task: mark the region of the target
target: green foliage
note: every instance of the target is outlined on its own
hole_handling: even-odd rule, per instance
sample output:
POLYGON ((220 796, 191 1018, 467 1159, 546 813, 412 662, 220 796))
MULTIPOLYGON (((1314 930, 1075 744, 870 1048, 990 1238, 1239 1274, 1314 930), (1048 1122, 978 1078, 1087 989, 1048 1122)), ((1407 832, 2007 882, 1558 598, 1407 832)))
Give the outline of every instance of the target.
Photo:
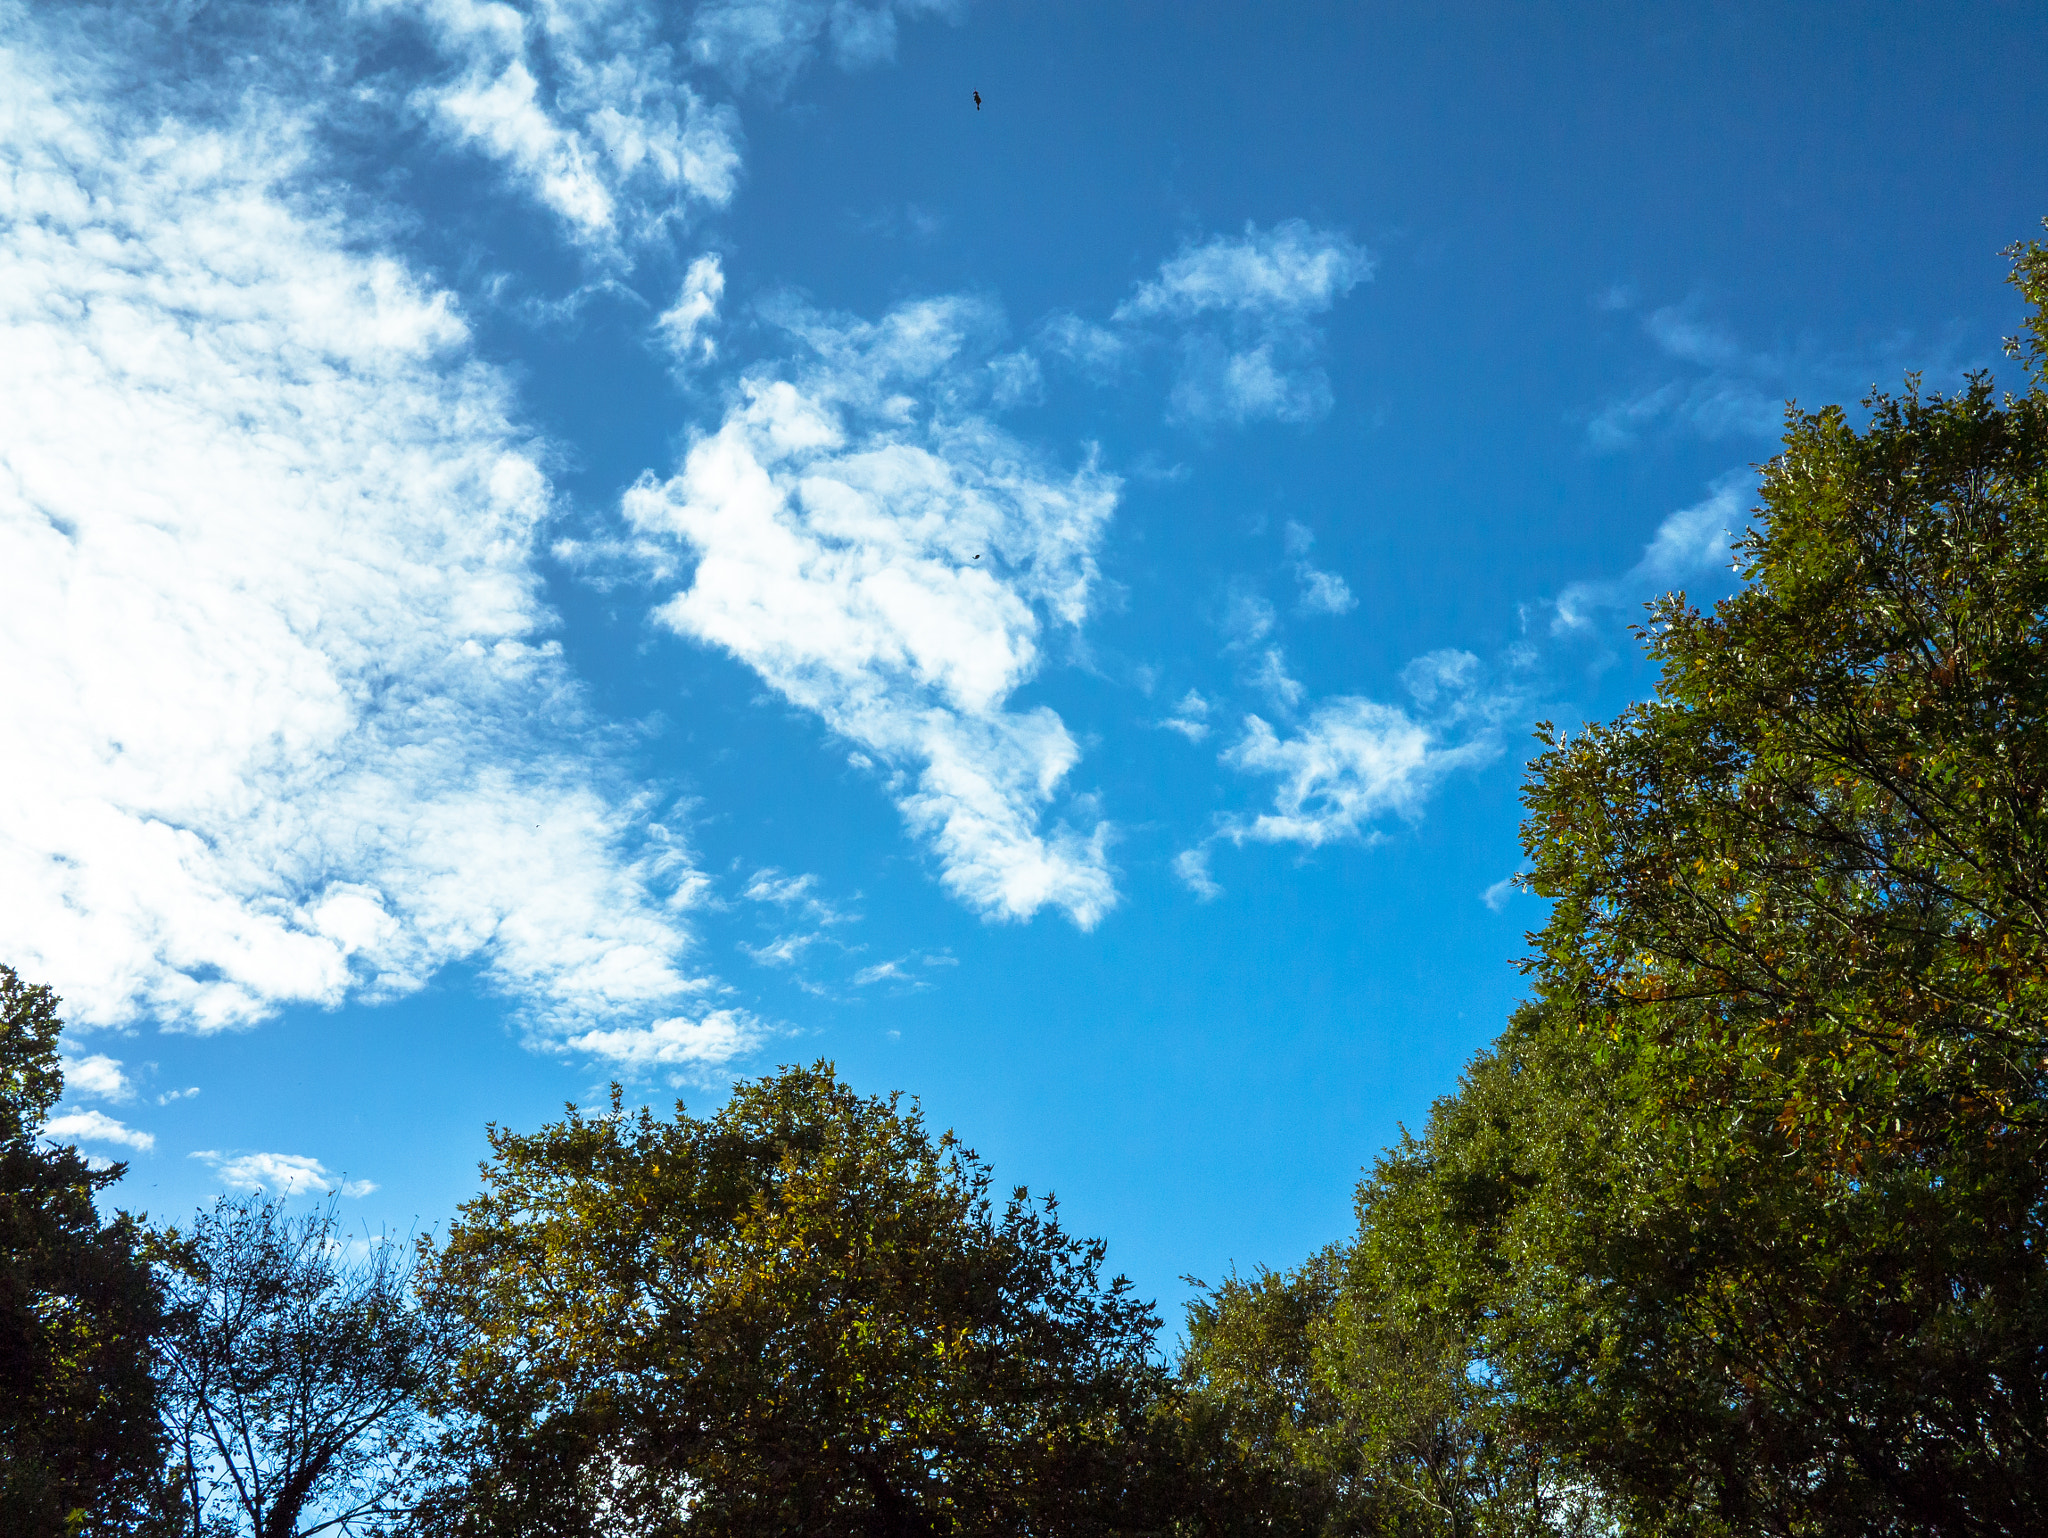
MULTIPOLYGON (((1602 1468, 1649 1505, 1691 1488, 1728 1521, 1790 1532, 2008 1531, 2048 1484, 2048 666, 2048 392, 1999 400, 1983 377, 1955 397, 1874 397, 1861 430, 1837 408, 1789 416, 1784 452, 1764 469, 1762 521, 1740 547, 1746 586, 1707 616, 1675 596, 1657 605, 1649 649, 1664 669, 1656 700, 1546 752, 1532 771, 1525 836, 1535 889, 1555 902, 1535 963, 1540 992, 1600 1064, 1630 1130, 1622 1166, 1600 1172, 1624 1226, 1589 1262, 1624 1301, 1599 1326, 1617 1331, 1539 1361, 1544 1395, 1602 1468), (1679 1354, 1659 1392, 1633 1381, 1643 1350, 1679 1354)), ((2042 299, 2039 246, 2017 251, 2016 281, 2042 299)))
POLYGON ((2019 1534, 2048 1523, 2048 897, 2048 247, 2010 252, 2032 315, 2009 351, 2028 365, 2032 387, 2015 399, 1974 377, 1957 396, 1875 396, 1860 427, 1838 408, 1788 415, 1783 452, 1764 468, 1758 522, 1739 547, 1744 587, 1708 614, 1673 596, 1655 605, 1645 643, 1663 671, 1655 699, 1569 738, 1547 736, 1526 788, 1529 885, 1553 904, 1530 961, 1537 999, 1360 1189, 1360 1227, 1331 1289, 1327 1258, 1299 1277, 1226 1284, 1198 1306, 1189 1329, 1192 1391, 1249 1462, 1306 1492, 1324 1533, 1608 1531, 1677 1535, 2019 1534))
POLYGON ((140 1226, 125 1214, 103 1224, 94 1197, 120 1180, 122 1166, 95 1172, 72 1147, 47 1147, 38 1137, 63 1088, 56 1047, 61 1028, 56 997, 48 987, 24 984, 12 969, 0 965, 0 1533, 27 1538, 150 1532, 159 1507, 161 1452, 151 1371, 151 1337, 159 1319, 140 1226))
POLYGON ((1600 1513, 1584 1474, 1561 1457, 1501 1381, 1497 1308, 1504 1289, 1503 1220, 1515 1214, 1529 1184, 1517 1146, 1528 1129, 1548 1127, 1573 1143, 1586 1127, 1528 1118, 1527 1079, 1485 1058, 1469 1074, 1463 1092, 1440 1103, 1425 1139, 1405 1139, 1359 1188, 1359 1237, 1322 1253, 1296 1272, 1230 1280, 1193 1304, 1182 1368, 1192 1398, 1226 1426, 1240 1456, 1267 1476, 1263 1493, 1281 1531, 1402 1538, 1571 1534, 1597 1531, 1600 1513))
POLYGON ((1103 1245, 1067 1236, 1052 1208, 1017 1191, 998 1212, 989 1196, 990 1172, 949 1135, 931 1138, 914 1106, 857 1097, 823 1064, 740 1085, 715 1117, 658 1120, 647 1114, 570 1115, 530 1136, 493 1129, 485 1193, 466 1205, 443 1250, 430 1260, 427 1299, 465 1342, 439 1404, 457 1430, 447 1451, 451 1482, 425 1518, 431 1529, 461 1533, 750 1534, 1080 1534, 1143 1530, 1163 1485, 1146 1408, 1162 1376, 1149 1357, 1156 1320, 1122 1280, 1099 1283, 1103 1245))

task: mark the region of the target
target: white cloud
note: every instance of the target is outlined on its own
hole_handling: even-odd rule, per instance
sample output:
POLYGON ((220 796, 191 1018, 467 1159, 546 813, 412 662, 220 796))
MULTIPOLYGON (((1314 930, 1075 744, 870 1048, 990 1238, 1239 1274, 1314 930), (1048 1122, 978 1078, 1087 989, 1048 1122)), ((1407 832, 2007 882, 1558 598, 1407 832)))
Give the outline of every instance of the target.
POLYGON ((309 1156, 264 1152, 229 1154, 211 1150, 199 1150, 189 1156, 210 1164, 225 1184, 232 1188, 263 1192, 282 1197, 292 1197, 316 1191, 336 1191, 351 1199, 365 1196, 380 1188, 374 1181, 336 1180, 319 1160, 309 1156))
POLYGON ((1745 362, 1743 351, 1727 328, 1701 318, 1695 304, 1665 306, 1653 312, 1645 319, 1644 328, 1660 349, 1673 358, 1710 367, 1740 365, 1745 362))
POLYGON ((1223 894, 1223 887, 1213 879, 1210 870, 1208 845, 1203 845, 1178 852, 1171 864, 1176 874, 1200 901, 1212 901, 1223 894))
POLYGON ((929 986, 913 974, 904 970, 902 962, 910 958, 904 957, 875 964, 857 971, 850 980, 855 987, 866 987, 882 982, 895 982, 916 989, 921 989, 929 986))
POLYGON ((1047 629, 1080 624, 1098 585, 1095 552, 1116 503, 1117 482, 1088 463, 1070 474, 1051 471, 978 412, 989 381, 964 359, 995 336, 1000 318, 970 300, 944 299, 905 305, 872 325, 788 311, 782 321, 809 349, 792 379, 750 376, 719 430, 695 442, 672 480, 644 479, 623 501, 627 521, 650 541, 681 540, 697 557, 691 583, 658 611, 674 631, 725 650, 884 767, 907 823, 934 848, 946 887, 986 917, 1023 919, 1049 904, 1090 928, 1115 901, 1105 824, 1084 833, 1043 819, 1081 750, 1051 708, 1008 709, 1010 695, 1038 672, 1047 629))
POLYGON ((1161 316, 1180 320, 1215 312, 1293 317, 1325 311, 1374 271, 1369 253, 1346 238, 1294 218, 1262 233, 1249 221, 1242 239, 1217 235, 1163 263, 1157 278, 1145 284, 1116 312, 1119 319, 1161 316))
POLYGON ((753 83, 778 91, 823 48, 842 69, 855 70, 894 59, 898 17, 913 18, 924 15, 954 18, 964 10, 964 0, 881 0, 865 6, 854 0, 713 0, 696 8, 690 36, 692 49, 700 61, 720 70, 742 88, 753 83))
POLYGON ((1132 343, 1123 332, 1090 323, 1068 312, 1059 312, 1048 318, 1038 329, 1036 340, 1041 350, 1070 363, 1086 376, 1105 383, 1114 378, 1129 358, 1132 343))
POLYGON ((1239 648, 1253 646, 1272 632, 1277 624, 1277 614, 1271 603, 1242 581, 1234 581, 1227 590, 1220 624, 1228 645, 1239 648))
POLYGON ((1160 727, 1177 732, 1191 742, 1199 742, 1209 735, 1211 728, 1207 721, 1211 711, 1210 703, 1195 690, 1191 689, 1177 704, 1171 714, 1157 723, 1160 727))
POLYGON ((145 1152, 152 1151, 155 1145, 154 1134, 127 1127, 121 1122, 97 1110, 83 1110, 64 1113, 51 1118, 43 1128, 43 1136, 58 1144, 82 1141, 119 1144, 145 1152))
POLYGON ((1355 607, 1357 600, 1341 576, 1314 566, 1308 557, 1314 543, 1314 534, 1307 526, 1290 520, 1284 528, 1284 541, 1288 554, 1294 558, 1294 570, 1300 589, 1298 608, 1305 614, 1341 614, 1355 607))
POLYGON ((1402 685, 1421 708, 1442 713, 1453 718, 1462 718, 1475 698, 1484 666, 1478 657, 1461 649, 1447 648, 1424 654, 1413 659, 1404 667, 1401 676, 1402 685))
POLYGON ((1435 783, 1450 770, 1492 757, 1491 744, 1443 745, 1434 731, 1397 708, 1356 696, 1342 696, 1318 704, 1296 734, 1283 738, 1258 715, 1246 717, 1244 735, 1226 752, 1224 762, 1241 771, 1278 780, 1273 811, 1228 825, 1224 833, 1234 841, 1297 842, 1311 847, 1360 837, 1367 823, 1387 815, 1412 816, 1435 783))
POLYGON ((1269 698, 1275 706, 1283 711, 1291 711, 1306 694, 1306 687, 1288 673, 1283 649, 1276 647, 1265 649, 1250 674, 1249 683, 1269 698))
POLYGON ((1607 453, 1631 446, 1644 428, 1668 417, 1708 440, 1734 436, 1772 437, 1782 427, 1784 399, 1743 380, 1716 373, 1695 381, 1668 381, 1607 404, 1589 420, 1587 431, 1592 448, 1607 453))
POLYGON ((741 941, 738 948, 759 965, 774 967, 792 965, 813 945, 823 937, 816 932, 781 935, 766 946, 753 946, 741 941))
POLYGON ((1372 824, 1389 817, 1413 819, 1446 775, 1491 761, 1499 753, 1498 726, 1515 699, 1506 689, 1487 691, 1479 658, 1448 649, 1416 658, 1402 678, 1420 714, 1358 696, 1339 696, 1317 703, 1297 729, 1283 733, 1257 715, 1245 716, 1243 735, 1222 754, 1222 762, 1240 772, 1275 781, 1271 811, 1223 818, 1206 841, 1176 858, 1175 871, 1198 896, 1210 899, 1222 890, 1210 875, 1209 848, 1215 841, 1299 844, 1309 848, 1374 838, 1372 824))
POLYGON ((1644 601, 1679 584, 1729 565, 1733 544, 1747 524, 1749 503, 1757 485, 1752 471, 1728 471, 1713 482, 1705 499, 1667 515, 1633 567, 1620 578, 1573 583, 1556 599, 1552 630, 1555 634, 1589 627, 1595 612, 1644 601))
POLYGON ((820 880, 814 873, 787 877, 777 868, 770 867, 757 871, 741 893, 747 900, 799 911, 816 924, 829 926, 858 921, 859 915, 845 910, 818 895, 820 880))
POLYGON ((1039 404, 1044 396, 1042 371, 1036 358, 1027 351, 1017 351, 994 358, 986 365, 991 379, 991 405, 998 411, 1039 404))
POLYGON ((1480 900, 1492 911, 1501 911, 1517 890, 1516 884, 1519 872, 1511 874, 1488 886, 1480 895, 1480 900))
POLYGON ((117 1103, 127 1102, 134 1098, 134 1086, 125 1074, 119 1061, 105 1055, 93 1054, 82 1058, 62 1060, 60 1064, 66 1092, 70 1094, 83 1094, 117 1103))
POLYGON ((1347 612, 1357 606, 1357 599, 1340 575, 1302 563, 1297 566, 1297 579, 1300 585, 1299 607, 1304 613, 1335 615, 1347 612))
POLYGON ((1182 250, 1115 312, 1114 319, 1130 327, 1164 323, 1181 327, 1179 372, 1169 399, 1169 416, 1189 424, 1243 423, 1263 419, 1305 423, 1326 414, 1331 404, 1330 384, 1318 360, 1323 336, 1311 320, 1373 275, 1370 254, 1347 238, 1295 219, 1262 232, 1249 222, 1241 239, 1218 235, 1182 250))
MULTIPOLYGON (((1929 342, 1899 333, 1852 352, 1825 353, 1807 344, 1752 349, 1723 325, 1704 315, 1698 298, 1650 311, 1642 320, 1642 332, 1658 354, 1678 371, 1606 402, 1589 416, 1586 427, 1589 445, 1601 453, 1626 449, 1659 424, 1707 440, 1743 437, 1770 441, 1781 436, 1787 399, 1806 396, 1855 398, 1876 378, 1895 375, 1914 362, 1925 363, 1929 342)), ((1961 373, 1953 335, 1932 348, 1943 359, 1932 373, 1961 373)))
POLYGON ((74 1026, 152 1017, 197 1029, 247 1024, 286 1004, 412 990, 444 963, 466 958, 561 1029, 599 1011, 651 1009, 698 985, 678 967, 689 938, 674 908, 693 880, 682 851, 611 781, 554 643, 529 555, 551 493, 498 375, 476 361, 456 308, 399 262, 372 250, 310 191, 305 125, 252 98, 213 128, 91 99, 27 30, 0 69, 0 308, 0 560, 11 594, 0 610, 0 701, 13 743, 0 762, 0 924, 15 964, 64 991, 74 1026))
POLYGON ((683 217, 690 202, 722 207, 736 190, 742 160, 739 120, 730 105, 708 105, 682 78, 674 50, 661 38, 660 9, 641 0, 534 0, 522 7, 496 0, 377 0, 376 8, 418 15, 453 74, 417 92, 416 101, 449 137, 501 163, 521 186, 563 221, 572 237, 596 254, 619 257, 632 242, 652 238, 683 217))
POLYGON ((656 327, 673 357, 685 367, 710 363, 716 357, 716 344, 706 332, 717 321, 719 304, 726 284, 720 258, 714 253, 697 257, 688 268, 675 304, 657 318, 656 327))
POLYGON ((1272 340, 1261 340, 1248 347, 1235 347, 1218 337, 1204 333, 1187 336, 1182 342, 1179 372, 1169 397, 1169 417, 1191 424, 1227 423, 1235 425, 1262 419, 1297 423, 1313 421, 1326 414, 1333 403, 1327 377, 1320 367, 1294 367, 1272 340))
POLYGON ((758 1021, 741 1011, 720 1008, 695 1019, 680 1017, 658 1020, 644 1026, 594 1029, 567 1037, 562 1045, 606 1061, 627 1072, 640 1073, 659 1068, 711 1070, 753 1050, 767 1034, 758 1021))

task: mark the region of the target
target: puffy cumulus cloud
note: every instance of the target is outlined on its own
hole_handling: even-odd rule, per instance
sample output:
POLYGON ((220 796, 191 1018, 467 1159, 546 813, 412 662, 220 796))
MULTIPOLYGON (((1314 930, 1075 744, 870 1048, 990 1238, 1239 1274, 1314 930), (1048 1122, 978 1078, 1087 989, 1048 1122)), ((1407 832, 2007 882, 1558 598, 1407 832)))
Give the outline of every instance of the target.
POLYGON ((853 70, 888 62, 895 57, 898 19, 932 16, 954 19, 965 13, 965 0, 877 0, 867 5, 855 0, 711 0, 697 7, 691 23, 690 45, 695 56, 743 88, 752 83, 779 92, 822 48, 841 69, 853 70))
POLYGON ((1484 664, 1470 653, 1447 649, 1414 659, 1401 678, 1414 703, 1411 709, 1357 696, 1337 696, 1318 702, 1293 728, 1278 729, 1256 714, 1246 715, 1240 736, 1220 756, 1226 767, 1275 782, 1271 810, 1222 818, 1207 839, 1176 857, 1173 869, 1198 898, 1210 900, 1223 890, 1211 874, 1210 850, 1215 843, 1291 843, 1310 848, 1375 839, 1374 823, 1390 818, 1415 819, 1445 776, 1489 762, 1499 754, 1498 726, 1516 702, 1512 689, 1489 685, 1484 664))
POLYGON ((676 1017, 628 1027, 592 1029, 566 1037, 562 1047, 598 1059, 629 1074, 641 1075, 661 1070, 679 1070, 685 1073, 713 1070, 754 1049, 767 1035, 761 1023, 742 1011, 720 1008, 692 1018, 676 1017))
POLYGON ((101 1054, 92 1054, 82 1058, 62 1060, 60 1065, 67 1094, 81 1094, 117 1103, 127 1102, 134 1098, 135 1090, 120 1061, 101 1054))
POLYGON ((1296 219, 1262 232, 1249 222, 1241 239, 1219 235, 1185 248, 1119 307, 1113 318, 1126 326, 1169 325, 1180 327, 1178 375, 1169 400, 1170 415, 1191 425, 1238 424, 1264 419, 1302 423, 1323 416, 1332 404, 1328 380, 1319 360, 1323 336, 1312 320, 1373 275, 1370 254, 1346 237, 1296 219))
POLYGON ((596 253, 617 257, 633 242, 653 237, 682 217, 691 203, 722 206, 735 192, 742 164, 740 124, 732 106, 707 103, 682 77, 683 62, 662 34, 662 8, 643 0, 374 0, 371 11, 416 16, 450 68, 445 78, 419 88, 414 100, 447 135, 500 163, 514 180, 561 219, 573 238, 596 253))
POLYGON ((224 1183, 231 1188, 266 1193, 282 1197, 291 1197, 318 1191, 334 1191, 348 1198, 365 1197, 379 1188, 374 1181, 335 1179, 319 1160, 308 1156, 265 1152, 226 1153, 203 1149, 190 1155, 211 1165, 224 1183))
POLYGON ((477 362, 451 301, 357 239, 303 188, 304 125, 255 102, 213 128, 97 100, 25 25, 0 63, 0 319, 8 367, 0 373, 0 703, 11 741, 0 761, 0 924, 16 964, 60 987, 75 1026, 147 1016, 200 1029, 248 1024, 287 1002, 330 1003, 415 989, 443 963, 470 957, 550 1029, 614 1008, 650 1015, 697 985, 679 967, 688 939, 678 910, 696 878, 634 797, 610 784, 554 644, 529 557, 550 493, 498 376, 477 362))
POLYGON ((1358 837, 1365 824, 1388 813, 1411 815, 1437 779, 1449 769, 1470 759, 1470 748, 1442 748, 1432 731, 1400 709, 1364 698, 1347 696, 1330 699, 1316 707, 1295 733, 1284 738, 1256 714, 1246 717, 1243 737, 1226 752, 1223 762, 1244 772, 1276 779, 1274 810, 1230 825, 1226 834, 1235 841, 1294 842, 1312 847, 1358 837))
POLYGON ((63 1113, 50 1119, 43 1128, 43 1136, 59 1144, 85 1142, 109 1143, 132 1148, 142 1152, 153 1151, 156 1142, 153 1134, 128 1127, 120 1121, 97 1110, 82 1110, 63 1113))
POLYGON ((658 612, 674 631, 725 650, 884 767, 908 825, 935 850, 946 887, 984 916, 1022 919, 1049 905, 1089 928, 1116 901, 1103 823, 1085 831, 1044 818, 1081 750, 1051 708, 1010 709, 1010 696, 1039 670, 1047 628, 1079 626, 1099 582, 1094 554, 1116 503, 1118 484, 1090 462, 1067 474, 1048 469, 982 414, 992 384, 973 360, 990 352, 1001 321, 987 306, 956 298, 909 304, 870 324, 787 310, 779 317, 806 353, 786 378, 760 373, 745 380, 721 428, 697 440, 673 479, 646 479, 624 499, 627 521, 658 546, 678 540, 696 557, 691 582, 658 612))
POLYGON ((1703 500, 1673 512, 1662 521, 1637 562, 1622 577, 1573 583, 1557 597, 1551 628, 1554 635, 1589 628, 1597 611, 1643 602, 1686 581, 1729 566, 1732 548, 1747 526, 1750 502, 1757 483, 1752 470, 1728 472, 1715 480, 1703 500))

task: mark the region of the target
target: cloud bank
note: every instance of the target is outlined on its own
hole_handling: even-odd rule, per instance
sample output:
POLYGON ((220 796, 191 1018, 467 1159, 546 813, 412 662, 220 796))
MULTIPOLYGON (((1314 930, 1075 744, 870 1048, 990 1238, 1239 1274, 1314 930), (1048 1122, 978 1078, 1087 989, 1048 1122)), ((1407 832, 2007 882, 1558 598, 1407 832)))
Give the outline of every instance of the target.
POLYGON ((9 367, 0 376, 0 554, 11 597, 0 609, 0 701, 12 742, 0 763, 0 924, 16 966, 58 985, 75 1025, 154 1019, 199 1030, 247 1024, 284 1005, 401 994, 460 958, 529 1007, 538 1030, 566 1033, 599 1012, 667 1013, 703 986, 682 968, 693 871, 638 797, 609 779, 549 630, 530 557, 551 493, 501 377, 477 361, 451 299, 360 239, 309 189, 306 121, 253 93, 231 121, 206 126, 110 104, 24 25, 0 62, 0 318, 9 367))

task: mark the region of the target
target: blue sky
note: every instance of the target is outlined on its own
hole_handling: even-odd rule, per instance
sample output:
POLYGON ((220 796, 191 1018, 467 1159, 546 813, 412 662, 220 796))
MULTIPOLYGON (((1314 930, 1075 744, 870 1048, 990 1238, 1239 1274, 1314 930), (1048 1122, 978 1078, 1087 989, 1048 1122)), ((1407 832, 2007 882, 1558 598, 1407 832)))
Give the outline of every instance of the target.
POLYGON ((344 1189, 351 1222, 436 1228, 473 1188, 485 1121, 528 1127, 618 1077, 636 1099, 711 1108, 733 1076, 827 1056, 862 1090, 909 1090, 1013 1179, 1051 1190, 1149 1294, 1173 1303, 1183 1274, 1294 1260, 1346 1230, 1355 1176, 1502 1025, 1537 901, 1508 887, 1531 724, 1608 716, 1651 686, 1626 629, 1656 591, 1717 595, 1786 399, 1850 402, 1916 368, 1937 388, 1999 358, 2018 313, 1996 253, 2048 213, 2048 23, 2033 5, 1593 7, 572 0, 361 0, 355 4, 0 5, 0 569, 1 957, 65 994, 72 1087, 55 1130, 132 1167, 123 1199, 168 1219, 225 1188, 344 1189))

